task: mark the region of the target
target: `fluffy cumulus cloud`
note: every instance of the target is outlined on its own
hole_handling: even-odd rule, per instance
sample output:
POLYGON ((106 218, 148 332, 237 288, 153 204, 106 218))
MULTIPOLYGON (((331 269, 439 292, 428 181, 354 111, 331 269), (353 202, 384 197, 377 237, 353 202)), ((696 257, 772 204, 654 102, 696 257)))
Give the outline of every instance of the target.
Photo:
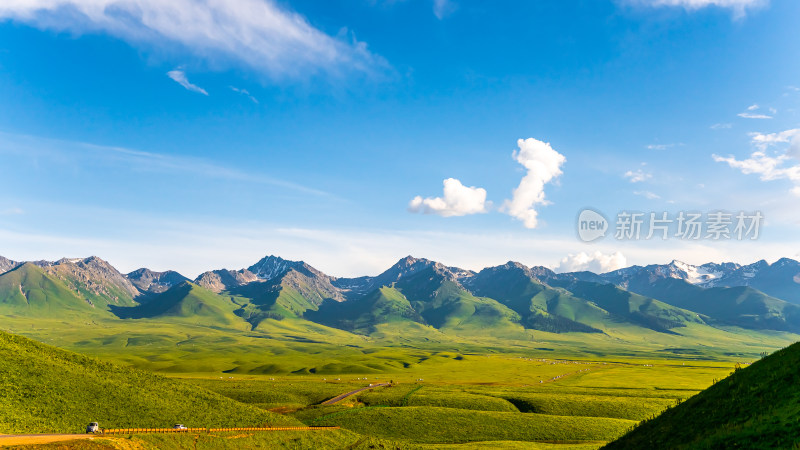
POLYGON ((487 194, 485 189, 481 188, 464 186, 460 181, 454 178, 448 178, 443 181, 444 188, 442 197, 422 198, 421 196, 417 196, 410 201, 408 209, 412 212, 419 212, 427 214, 435 214, 446 217, 468 215, 488 212, 487 211, 491 204, 486 201, 487 194))
POLYGON ((560 273, 582 271, 590 271, 598 274, 608 272, 626 267, 627 261, 624 255, 619 251, 609 254, 605 254, 599 251, 597 251, 592 254, 581 252, 577 254, 570 254, 561 260, 555 271, 560 273))
POLYGON ((339 74, 348 71, 373 72, 376 67, 384 64, 380 58, 370 53, 365 45, 346 32, 340 33, 338 37, 331 36, 309 24, 306 19, 274 0, 46 0, 5 0, 0 3, 0 19, 9 19, 46 29, 67 30, 76 33, 104 32, 136 45, 145 44, 162 48, 171 46, 178 49, 186 49, 199 57, 215 63, 233 61, 253 68, 274 79, 300 77, 319 72, 339 74))
POLYGON ((206 90, 196 85, 189 82, 184 71, 180 70, 172 70, 167 73, 167 76, 182 86, 186 89, 190 91, 202 94, 208 96, 208 94, 206 90))
POLYGON ((755 133, 751 134, 752 143, 756 149, 747 159, 738 159, 733 156, 724 157, 717 155, 711 155, 716 162, 723 162, 745 174, 756 174, 764 181, 770 181, 784 179, 791 181, 794 185, 790 192, 800 197, 800 128, 769 134, 755 133))
POLYGON ((768 4, 770 0, 629 0, 626 2, 635 4, 658 7, 665 6, 682 7, 688 10, 697 10, 712 6, 732 9, 736 17, 743 17, 746 13, 748 9, 752 9, 764 6, 768 4))
POLYGON ((512 157, 527 169, 527 173, 513 192, 511 199, 505 201, 502 210, 511 216, 522 221, 526 228, 536 228, 538 224, 538 213, 535 206, 546 204, 544 186, 562 174, 561 167, 566 160, 564 156, 553 149, 550 144, 533 138, 517 140, 519 149, 513 152, 512 157))

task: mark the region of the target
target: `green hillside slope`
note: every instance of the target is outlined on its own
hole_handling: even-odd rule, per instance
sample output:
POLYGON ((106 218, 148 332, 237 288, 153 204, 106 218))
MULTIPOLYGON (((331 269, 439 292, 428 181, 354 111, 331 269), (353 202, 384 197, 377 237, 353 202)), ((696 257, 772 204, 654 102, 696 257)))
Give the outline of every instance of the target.
POLYGON ((423 317, 415 311, 406 297, 396 289, 389 287, 383 287, 364 297, 343 302, 329 301, 322 304, 319 310, 305 316, 311 320, 323 324, 350 331, 366 334, 374 332, 378 324, 395 324, 411 322, 425 323, 423 317))
POLYGON ((523 325, 528 328, 557 333, 570 332, 601 332, 596 326, 602 324, 609 314, 584 300, 575 297, 565 290, 552 288, 541 283, 533 277, 529 269, 517 263, 511 262, 503 266, 485 269, 478 274, 470 285, 472 292, 480 296, 493 298, 511 309, 521 316, 523 325))
POLYGON ((657 300, 627 291, 613 285, 590 282, 576 281, 563 286, 576 296, 590 301, 622 320, 660 332, 670 332, 676 328, 685 327, 690 324, 704 324, 703 320, 694 312, 671 305, 657 300))
POLYGON ((704 289, 681 280, 668 278, 646 285, 631 286, 631 290, 642 293, 676 306, 694 311, 708 316, 716 323, 739 326, 750 329, 763 329, 796 332, 800 332, 800 306, 775 298, 753 288, 744 286, 734 287, 719 287, 704 289))
POLYGON ((82 432, 88 422, 97 421, 105 428, 124 427, 170 427, 176 422, 192 427, 215 426, 254 426, 268 424, 298 424, 294 420, 242 404, 204 389, 143 371, 106 363, 0 331, 0 433, 13 433, 82 432))
POLYGON ((394 288, 404 295, 418 314, 424 318, 426 323, 436 328, 464 334, 479 334, 506 337, 514 335, 520 336, 524 335, 524 329, 520 323, 521 319, 520 315, 504 305, 492 299, 475 296, 446 275, 431 267, 396 282, 394 288))
POLYGON ((91 315, 104 314, 104 311, 94 307, 86 300, 79 297, 58 280, 47 274, 40 268, 30 263, 26 263, 0 276, 0 312, 4 315, 16 315, 35 318, 58 318, 91 315))
POLYGON ((675 449, 716 448, 796 448, 800 443, 800 345, 796 343, 765 358, 746 368, 736 370, 733 374, 677 406, 667 410, 656 418, 643 422, 633 430, 618 440, 604 447, 610 449, 665 448, 675 449))
POLYGON ((242 318, 233 313, 240 307, 228 298, 214 293, 202 287, 190 282, 183 282, 155 296, 145 304, 132 308, 115 308, 114 311, 121 317, 140 319, 144 318, 177 320, 199 325, 241 328, 249 328, 242 318))

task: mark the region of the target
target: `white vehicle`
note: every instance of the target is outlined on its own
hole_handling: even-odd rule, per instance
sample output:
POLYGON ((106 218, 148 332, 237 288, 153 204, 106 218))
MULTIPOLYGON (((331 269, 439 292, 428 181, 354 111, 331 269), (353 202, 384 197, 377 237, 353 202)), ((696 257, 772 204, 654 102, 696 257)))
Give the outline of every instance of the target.
POLYGON ((181 424, 175 424, 173 427, 173 429, 178 430, 186 430, 188 429, 185 425, 181 424))
POLYGON ((86 426, 86 433, 97 433, 101 432, 99 425, 97 422, 92 422, 86 426))

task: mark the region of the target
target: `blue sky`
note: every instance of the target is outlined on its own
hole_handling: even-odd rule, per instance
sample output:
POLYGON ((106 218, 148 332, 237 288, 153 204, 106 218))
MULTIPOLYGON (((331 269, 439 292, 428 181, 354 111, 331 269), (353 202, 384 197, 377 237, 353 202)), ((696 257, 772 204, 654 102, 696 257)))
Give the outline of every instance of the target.
POLYGON ((789 0, 616 0, 485 2, 458 0, 407 0, 293 1, 19 0, 0 4, 0 249, 0 254, 19 260, 97 255, 128 271, 145 265, 157 270, 176 269, 190 276, 211 268, 244 268, 268 253, 305 261, 334 276, 376 274, 407 253, 473 269, 513 260, 556 268, 606 270, 630 264, 663 263, 675 259, 695 263, 800 257, 800 112, 800 3, 789 0), (618 211, 762 211, 766 220, 757 241, 618 241, 609 237, 587 244, 576 238, 576 216, 588 206, 613 219, 618 211))

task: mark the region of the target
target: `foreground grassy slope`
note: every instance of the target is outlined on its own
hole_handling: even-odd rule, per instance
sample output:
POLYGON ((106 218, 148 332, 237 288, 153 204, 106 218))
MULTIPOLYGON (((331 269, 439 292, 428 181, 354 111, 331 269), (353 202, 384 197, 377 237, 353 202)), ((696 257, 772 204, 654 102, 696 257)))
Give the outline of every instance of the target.
POLYGON ((168 427, 175 423, 183 423, 190 427, 205 426, 253 426, 267 424, 299 424, 292 419, 274 414, 243 404, 201 388, 142 371, 106 363, 34 342, 22 337, 0 332, 0 410, 0 433, 81 432, 88 422, 97 421, 104 427, 168 427))
POLYGON ((766 357, 747 368, 736 370, 733 374, 693 397, 653 419, 644 422, 624 437, 608 445, 608 449, 645 448, 795 448, 800 444, 800 358, 800 342, 766 357))

